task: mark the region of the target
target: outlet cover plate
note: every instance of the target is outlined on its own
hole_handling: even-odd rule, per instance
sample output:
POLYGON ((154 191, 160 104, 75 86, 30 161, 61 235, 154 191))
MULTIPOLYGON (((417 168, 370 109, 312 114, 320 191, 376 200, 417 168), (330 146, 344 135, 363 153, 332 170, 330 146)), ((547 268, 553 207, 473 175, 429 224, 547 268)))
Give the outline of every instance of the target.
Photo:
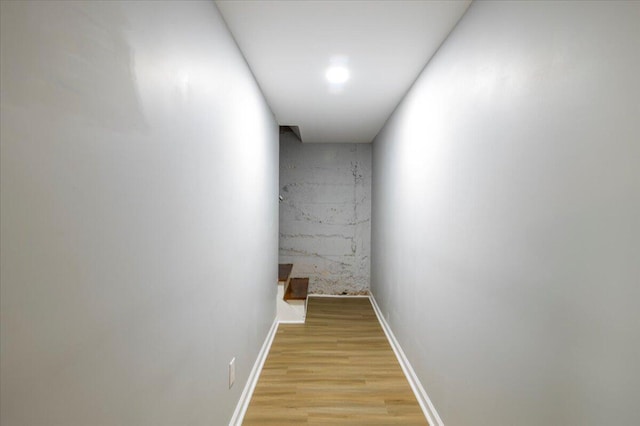
POLYGON ((235 381, 235 357, 234 357, 229 364, 229 387, 230 389, 233 385, 235 381))

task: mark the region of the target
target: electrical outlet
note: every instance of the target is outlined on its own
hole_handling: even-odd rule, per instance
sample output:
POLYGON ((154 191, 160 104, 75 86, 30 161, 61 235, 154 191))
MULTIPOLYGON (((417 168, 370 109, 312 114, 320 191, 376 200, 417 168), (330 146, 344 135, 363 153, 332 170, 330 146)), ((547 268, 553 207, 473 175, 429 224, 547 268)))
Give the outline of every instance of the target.
POLYGON ((230 389, 233 385, 235 380, 235 357, 234 357, 229 364, 229 387, 230 389))

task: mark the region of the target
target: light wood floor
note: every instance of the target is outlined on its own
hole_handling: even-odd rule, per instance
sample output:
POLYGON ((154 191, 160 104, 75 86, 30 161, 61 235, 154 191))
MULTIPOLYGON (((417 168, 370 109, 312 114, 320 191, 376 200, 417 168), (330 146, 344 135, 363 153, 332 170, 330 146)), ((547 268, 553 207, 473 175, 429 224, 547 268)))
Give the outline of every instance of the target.
POLYGON ((253 395, 244 420, 244 425, 263 424, 314 424, 400 425, 428 424, 425 418, 378 321, 368 298, 331 298, 309 297, 306 324, 280 324, 253 395))

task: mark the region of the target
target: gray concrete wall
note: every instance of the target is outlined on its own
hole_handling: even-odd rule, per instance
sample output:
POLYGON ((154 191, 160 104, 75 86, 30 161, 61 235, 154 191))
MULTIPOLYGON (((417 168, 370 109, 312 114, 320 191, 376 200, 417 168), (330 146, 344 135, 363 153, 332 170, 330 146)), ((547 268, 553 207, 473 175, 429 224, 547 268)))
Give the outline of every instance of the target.
POLYGON ((280 134, 280 193, 284 199, 280 204, 280 262, 294 263, 294 276, 310 276, 310 292, 324 294, 365 294, 369 289, 370 243, 371 144, 302 144, 291 131, 280 134))

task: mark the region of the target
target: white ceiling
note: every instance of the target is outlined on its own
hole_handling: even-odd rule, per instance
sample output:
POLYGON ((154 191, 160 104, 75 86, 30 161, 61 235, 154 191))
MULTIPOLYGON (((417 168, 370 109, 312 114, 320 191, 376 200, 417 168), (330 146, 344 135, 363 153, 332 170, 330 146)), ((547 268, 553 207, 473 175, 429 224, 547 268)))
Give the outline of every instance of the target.
POLYGON ((217 5, 251 68, 280 125, 298 126, 303 142, 337 142, 366 143, 371 142, 428 61, 467 9, 471 0, 449 1, 420 0, 406 1, 325 1, 217 0, 217 5), (350 77, 343 85, 330 85, 325 76, 327 68, 338 63, 349 69, 350 77))

